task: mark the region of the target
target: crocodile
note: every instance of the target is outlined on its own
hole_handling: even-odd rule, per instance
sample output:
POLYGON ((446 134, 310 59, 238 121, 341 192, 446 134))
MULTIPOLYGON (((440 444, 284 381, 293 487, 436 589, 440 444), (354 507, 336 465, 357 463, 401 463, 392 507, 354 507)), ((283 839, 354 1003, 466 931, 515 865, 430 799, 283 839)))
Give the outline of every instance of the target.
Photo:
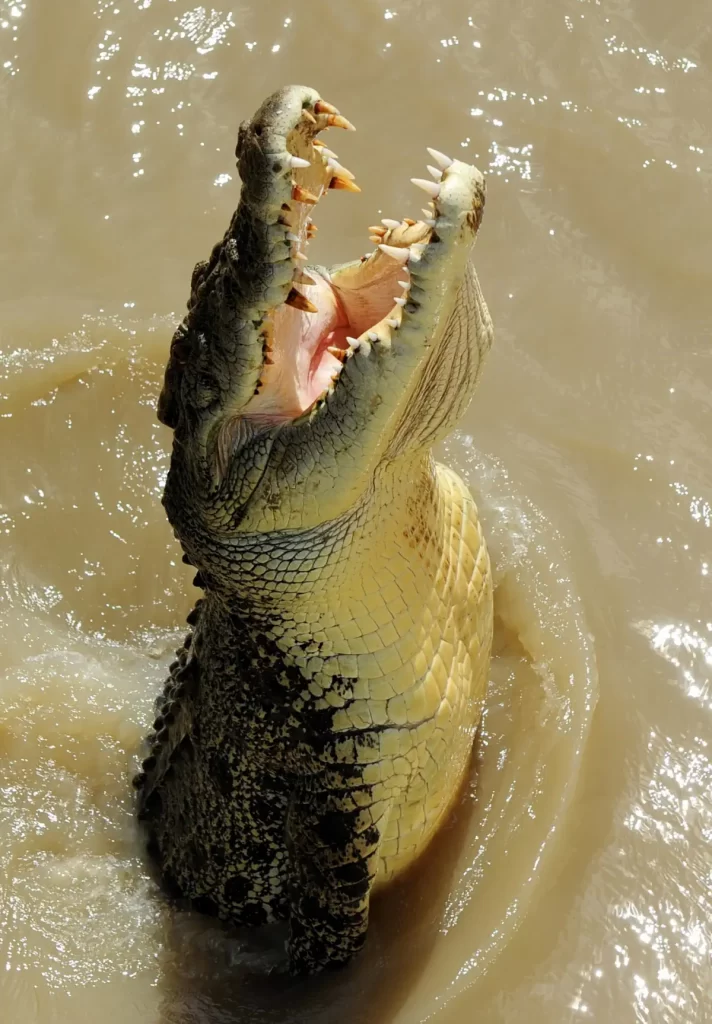
POLYGON ((191 630, 170 669, 141 769, 134 781, 149 848, 163 883, 184 904, 234 925, 257 926, 288 918, 287 965, 293 974, 306 974, 347 962, 365 943, 371 893, 398 876, 421 855, 453 806, 467 773, 486 690, 492 633, 492 584, 488 554, 473 499, 459 476, 433 459, 432 446, 452 429, 469 403, 492 338, 492 325, 470 257, 486 199, 483 175, 474 167, 432 149, 431 179, 410 179, 428 194, 422 219, 384 220, 368 229, 373 249, 356 261, 328 269, 306 261, 315 207, 329 192, 360 192, 354 176, 318 136, 329 128, 353 130, 353 125, 313 89, 294 85, 276 92, 239 128, 236 155, 242 184, 238 207, 223 238, 193 272, 187 315, 174 333, 158 407, 158 418, 174 435, 163 500, 167 516, 204 593, 188 617, 191 630))

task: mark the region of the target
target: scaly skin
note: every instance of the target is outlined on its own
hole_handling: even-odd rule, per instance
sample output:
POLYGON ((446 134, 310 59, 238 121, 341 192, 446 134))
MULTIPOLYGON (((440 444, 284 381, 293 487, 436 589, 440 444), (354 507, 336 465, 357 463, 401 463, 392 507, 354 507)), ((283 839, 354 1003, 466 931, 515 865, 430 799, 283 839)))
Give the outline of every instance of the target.
POLYGON ((432 461, 431 446, 453 427, 470 398, 491 338, 491 324, 469 256, 485 199, 480 172, 455 160, 444 171, 430 220, 373 230, 409 258, 378 249, 367 259, 328 272, 316 267, 300 293, 333 308, 361 337, 355 343, 337 331, 338 376, 306 410, 289 390, 288 360, 290 323, 305 332, 318 314, 295 310, 294 284, 304 282, 296 252, 307 240, 306 215, 314 205, 292 198, 294 183, 318 196, 329 187, 354 190, 347 173, 312 145, 318 130, 347 125, 312 89, 292 87, 275 94, 240 131, 237 152, 243 186, 239 209, 208 263, 196 266, 188 315, 174 337, 158 414, 174 431, 173 455, 164 497, 166 512, 206 594, 188 618, 193 628, 171 671, 137 788, 154 855, 167 883, 201 909, 240 925, 290 918, 289 959, 292 972, 308 972, 347 961, 364 943, 372 888, 395 877, 421 854, 447 813, 466 771, 485 692, 492 633, 492 590, 488 558, 473 500, 457 475, 432 461), (404 273, 409 279, 406 305, 391 303, 404 273), (289 153, 309 161, 310 167, 290 168, 289 153))

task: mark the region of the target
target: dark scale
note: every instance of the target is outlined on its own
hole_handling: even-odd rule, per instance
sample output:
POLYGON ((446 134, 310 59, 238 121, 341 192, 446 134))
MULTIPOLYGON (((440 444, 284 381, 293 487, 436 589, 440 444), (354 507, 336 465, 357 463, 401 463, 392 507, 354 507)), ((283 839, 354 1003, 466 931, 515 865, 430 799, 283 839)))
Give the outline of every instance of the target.
MULTIPOLYGON (((223 613, 219 602, 207 598, 197 619, 196 634, 213 651, 210 666, 201 666, 194 656, 170 677, 159 701, 150 752, 134 782, 139 790, 139 815, 150 831, 150 847, 165 878, 167 888, 189 899, 196 908, 235 924, 260 925, 287 917, 292 895, 292 965, 297 969, 311 969, 335 943, 345 958, 361 945, 366 923, 351 942, 336 938, 368 889, 368 867, 365 858, 343 864, 343 855, 336 856, 335 876, 349 895, 342 916, 317 907, 316 897, 306 899, 316 846, 334 844, 346 854, 359 811, 355 804, 348 816, 338 812, 304 814, 311 797, 318 806, 319 782, 329 782, 317 759, 324 746, 314 740, 328 727, 333 711, 313 712, 309 722, 285 700, 285 691, 305 683, 297 669, 285 667, 277 649, 263 634, 253 639, 235 616, 223 613), (310 779, 311 794, 303 789, 296 768, 304 763, 305 749, 313 751, 315 772, 310 779), (323 936, 314 949, 317 960, 312 964, 306 922, 314 918, 323 936), (305 856, 290 859, 290 846, 301 846, 305 856)), ((339 766, 339 781, 359 782, 355 766, 339 766)), ((345 679, 339 685, 347 693, 350 685, 345 679)), ((293 704, 303 706, 305 701, 295 697, 293 704)))

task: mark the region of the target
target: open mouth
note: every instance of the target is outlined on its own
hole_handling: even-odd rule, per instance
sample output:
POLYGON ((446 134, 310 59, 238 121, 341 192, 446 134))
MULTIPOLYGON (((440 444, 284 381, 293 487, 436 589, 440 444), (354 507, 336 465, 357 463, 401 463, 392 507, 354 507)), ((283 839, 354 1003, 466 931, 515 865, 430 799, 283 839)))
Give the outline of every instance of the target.
MULTIPOLYGON (((406 316, 416 314, 419 306, 414 287, 419 265, 427 264, 430 250, 441 248, 440 217, 448 224, 448 204, 441 210, 440 194, 448 176, 457 176, 457 168, 465 166, 430 148, 433 165, 428 167, 432 180, 410 179, 429 196, 422 220, 387 220, 368 228, 374 250, 356 262, 331 271, 306 266, 309 243, 317 229, 313 221, 316 205, 329 190, 360 192, 353 175, 317 136, 328 127, 355 130, 333 105, 315 97, 302 103, 301 112, 280 133, 263 129, 258 114, 238 146, 238 162, 244 186, 237 215, 255 216, 254 191, 265 191, 262 178, 269 155, 279 156, 270 166, 269 202, 260 194, 260 210, 270 209, 277 222, 270 225, 269 263, 290 265, 290 277, 280 272, 280 298, 260 320, 263 360, 254 394, 241 414, 271 423, 295 418, 306 412, 337 384, 344 366, 354 353, 374 345, 389 347, 394 344, 406 316), (255 160, 255 146, 262 160, 255 160)), ((473 212, 469 201, 470 216, 481 217, 481 208, 473 212)))

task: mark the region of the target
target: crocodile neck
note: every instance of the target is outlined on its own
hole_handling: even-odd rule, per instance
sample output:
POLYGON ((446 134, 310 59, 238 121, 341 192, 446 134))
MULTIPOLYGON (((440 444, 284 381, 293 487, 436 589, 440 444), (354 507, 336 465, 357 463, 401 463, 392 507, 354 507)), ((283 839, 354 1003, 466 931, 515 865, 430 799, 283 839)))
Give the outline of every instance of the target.
MULTIPOLYGON (((440 471, 428 454, 422 454, 397 467, 386 465, 362 500, 338 518, 313 529, 226 533, 206 548, 198 516, 181 502, 172 521, 191 563, 197 567, 209 601, 225 607, 249 628, 265 632, 283 649, 313 653, 317 647, 326 648, 337 642, 333 629, 343 629, 351 621, 363 626, 365 636, 373 633, 368 646, 375 646, 381 634, 367 620, 379 627, 398 615, 404 590, 411 609, 430 592, 442 557, 444 540, 452 510, 442 502, 440 471)), ((363 653, 365 647, 347 632, 337 637, 340 650, 346 645, 352 653, 363 653)), ((299 655, 299 666, 305 668, 304 656, 299 655)))

